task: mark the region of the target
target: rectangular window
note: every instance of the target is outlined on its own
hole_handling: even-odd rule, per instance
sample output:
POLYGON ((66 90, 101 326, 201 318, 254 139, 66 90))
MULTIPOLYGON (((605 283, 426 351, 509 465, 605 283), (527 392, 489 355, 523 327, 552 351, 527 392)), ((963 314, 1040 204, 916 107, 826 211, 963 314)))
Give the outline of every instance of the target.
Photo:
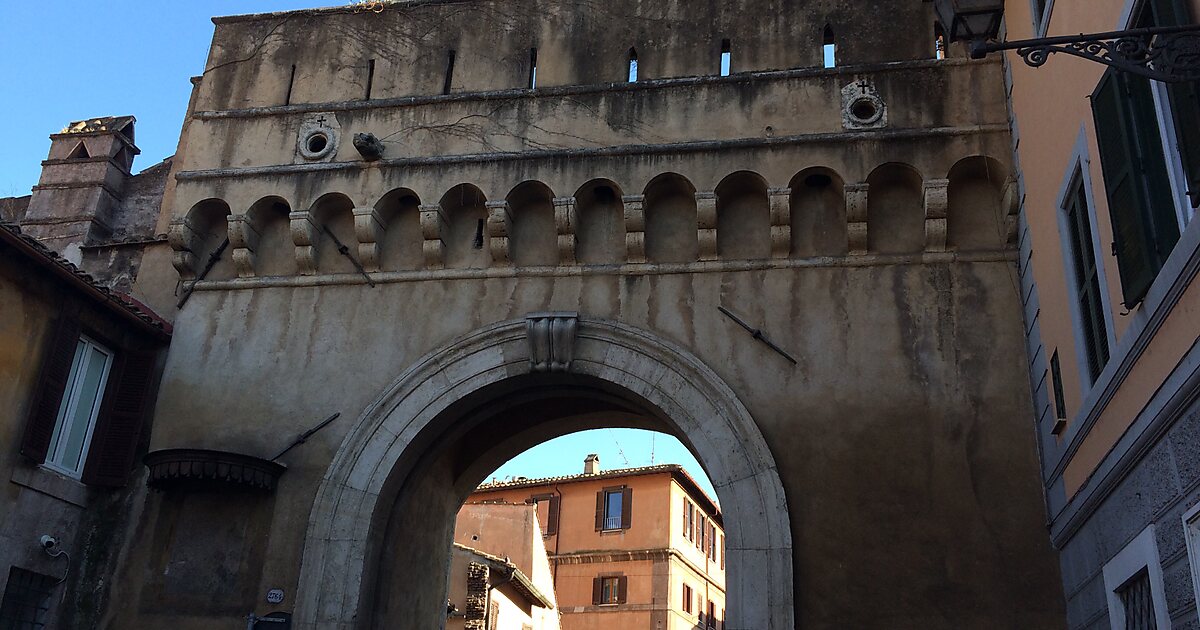
POLYGON ((1049 21, 1046 18, 1046 11, 1049 0, 1031 0, 1031 12, 1034 32, 1037 37, 1044 36, 1046 23, 1049 21))
POLYGON ((600 604, 605 605, 617 604, 619 599, 619 577, 603 577, 601 580, 601 591, 600 604))
POLYGON ((606 531, 627 529, 631 527, 632 497, 632 490, 627 486, 605 488, 597 493, 596 516, 595 531, 606 531))
POLYGON ((99 412, 113 358, 113 353, 88 339, 82 337, 77 344, 66 387, 59 409, 48 453, 44 464, 48 467, 75 477, 80 475, 99 412))
POLYGON ((722 46, 720 60, 720 76, 729 76, 731 72, 731 43, 729 39, 722 40, 722 46))
POLYGON ((716 614, 715 603, 710 600, 707 604, 707 614, 706 618, 707 622, 707 627, 711 630, 715 630, 716 626, 716 614))
POLYGON ((1162 569, 1155 536, 1155 527, 1152 523, 1113 557, 1103 566, 1103 582, 1106 590, 1110 623, 1115 628, 1126 628, 1130 630, 1155 630, 1160 627, 1169 627, 1170 619, 1164 595, 1162 569))
POLYGON ((706 527, 707 527, 705 518, 701 518, 697 525, 697 547, 702 550, 706 550, 706 527))
MULTIPOLYGON (((1200 131, 1195 128, 1200 120, 1200 104, 1194 102, 1195 88, 1182 88, 1170 91, 1181 98, 1160 99, 1150 79, 1109 68, 1092 94, 1092 107, 1113 232, 1113 248, 1118 260, 1125 307, 1130 310, 1140 303, 1179 238, 1180 221, 1172 179, 1200 182, 1200 131), (1176 149, 1164 153, 1164 140, 1177 135, 1176 149), (1165 130, 1159 119, 1159 109, 1170 112, 1165 130)), ((1186 8, 1177 0, 1149 0, 1132 24, 1139 27, 1187 23, 1186 8)))
POLYGON ((11 567, 8 580, 0 605, 0 628, 18 630, 41 630, 45 628, 50 606, 52 590, 58 581, 54 578, 15 567, 11 567))
POLYGON ((1080 319, 1082 338, 1090 383, 1094 382, 1109 360, 1109 348, 1104 306, 1099 278, 1098 263, 1092 239, 1091 214, 1084 185, 1084 180, 1081 173, 1075 177, 1066 201, 1065 210, 1070 244, 1076 302, 1080 319))
POLYGON ((552 494, 541 494, 530 497, 530 501, 535 505, 538 519, 543 536, 552 536, 557 534, 560 499, 558 495, 552 494))
POLYGON ((684 537, 690 541, 694 540, 695 506, 689 501, 685 500, 684 537))
POLYGON ((682 588, 682 607, 685 612, 691 614, 693 611, 693 589, 685 583, 682 588))
POLYGON ((1191 571, 1195 601, 1200 606, 1200 502, 1182 515, 1182 519, 1189 564, 1191 571))

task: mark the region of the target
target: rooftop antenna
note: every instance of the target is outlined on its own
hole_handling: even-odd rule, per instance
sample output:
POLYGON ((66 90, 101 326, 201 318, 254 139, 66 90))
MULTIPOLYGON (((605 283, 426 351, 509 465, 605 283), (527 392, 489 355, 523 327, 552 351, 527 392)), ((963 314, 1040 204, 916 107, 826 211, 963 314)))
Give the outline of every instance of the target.
POLYGON ((611 428, 610 427, 609 431, 613 438, 614 442, 618 449, 618 453, 621 457, 626 467, 630 467, 630 462, 624 453, 616 437, 611 428))
POLYGON ((655 440, 656 434, 652 432, 651 435, 651 443, 650 464, 651 466, 655 465, 655 440))

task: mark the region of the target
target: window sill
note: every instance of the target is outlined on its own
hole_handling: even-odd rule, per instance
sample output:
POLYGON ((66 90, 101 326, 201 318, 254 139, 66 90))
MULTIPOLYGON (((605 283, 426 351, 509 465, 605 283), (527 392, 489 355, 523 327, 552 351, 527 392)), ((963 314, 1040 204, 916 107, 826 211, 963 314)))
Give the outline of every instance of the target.
POLYGON ((17 464, 13 469, 11 481, 15 484, 74 505, 80 508, 86 508, 88 504, 89 488, 81 482, 49 469, 43 466, 31 466, 23 464, 17 464))

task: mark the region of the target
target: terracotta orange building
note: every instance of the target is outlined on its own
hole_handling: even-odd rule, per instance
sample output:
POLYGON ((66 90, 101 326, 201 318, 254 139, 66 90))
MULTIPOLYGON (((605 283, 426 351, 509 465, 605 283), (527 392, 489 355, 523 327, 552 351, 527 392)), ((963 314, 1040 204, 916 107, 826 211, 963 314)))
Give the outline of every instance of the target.
MULTIPOLYGON (((666 630, 704 628, 723 629, 725 616, 725 544, 722 518, 719 507, 681 466, 674 464, 600 471, 598 456, 588 455, 583 474, 539 479, 523 479, 483 484, 468 499, 465 507, 480 503, 535 503, 551 570, 563 630, 595 630, 611 628, 666 630)), ((456 539, 469 538, 470 532, 456 532, 456 539)))

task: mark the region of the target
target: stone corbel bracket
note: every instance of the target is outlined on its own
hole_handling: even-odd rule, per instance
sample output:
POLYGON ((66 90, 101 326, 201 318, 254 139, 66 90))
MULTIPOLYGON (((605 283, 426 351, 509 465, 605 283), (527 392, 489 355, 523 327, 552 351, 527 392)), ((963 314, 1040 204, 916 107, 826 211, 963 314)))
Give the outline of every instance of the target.
POLYGON ((1006 244, 1011 245, 1016 245, 1018 240, 1018 233, 1019 215, 1021 204, 1020 187, 1017 178, 1009 176, 1003 184, 1001 212, 1005 213, 1003 217, 1005 233, 1004 235, 1006 244))
POLYGON ((504 200, 486 202, 488 245, 493 262, 498 265, 507 265, 511 263, 509 228, 513 220, 508 202, 504 200))
POLYGON ((848 250, 851 255, 868 253, 868 197, 869 185, 864 182, 844 185, 844 197, 846 208, 848 250))
POLYGON ((380 247, 379 242, 386 228, 386 222, 373 207, 357 207, 353 209, 355 235, 358 242, 357 250, 359 262, 366 272, 376 272, 380 270, 380 247))
POLYGON ((770 231, 771 257, 777 259, 786 258, 790 255, 791 243, 791 209, 790 204, 791 188, 768 188, 770 220, 770 231))
POLYGON ((172 264, 183 280, 192 280, 196 277, 197 259, 195 251, 200 242, 198 231, 191 225, 187 218, 172 219, 169 225, 167 235, 168 242, 173 251, 172 264))
POLYGON ((697 236, 699 248, 699 261, 710 261, 718 259, 717 248, 717 195, 712 192, 695 192, 697 220, 697 236))
POLYGON ((554 217, 557 235, 557 245, 559 265, 574 265, 576 261, 575 249, 576 244, 575 229, 577 219, 576 214, 576 201, 574 197, 558 197, 553 199, 554 217))
POLYGON ((622 196, 624 210, 626 262, 631 263, 646 263, 645 244, 645 219, 644 196, 640 195, 622 196))
POLYGON ((237 214, 228 216, 228 227, 230 246, 233 250, 232 256, 239 278, 249 278, 255 276, 256 252, 260 237, 260 233, 254 226, 249 216, 245 214, 237 214))
POLYGON ((320 231, 309 211, 295 211, 289 213, 290 229, 293 242, 295 246, 295 258, 298 270, 301 275, 314 275, 317 270, 317 250, 320 239, 320 231))
POLYGON ((925 250, 931 252, 942 252, 947 250, 947 220, 949 179, 932 179, 924 182, 925 236, 925 250))
POLYGON ((419 206, 421 231, 423 239, 422 248, 424 266, 429 269, 438 269, 444 265, 445 244, 443 239, 447 228, 447 222, 445 214, 440 204, 423 204, 419 206))
POLYGON ((526 315, 526 329, 530 355, 530 367, 532 372, 564 372, 570 369, 574 354, 574 348, 578 326, 578 312, 539 312, 526 315))

